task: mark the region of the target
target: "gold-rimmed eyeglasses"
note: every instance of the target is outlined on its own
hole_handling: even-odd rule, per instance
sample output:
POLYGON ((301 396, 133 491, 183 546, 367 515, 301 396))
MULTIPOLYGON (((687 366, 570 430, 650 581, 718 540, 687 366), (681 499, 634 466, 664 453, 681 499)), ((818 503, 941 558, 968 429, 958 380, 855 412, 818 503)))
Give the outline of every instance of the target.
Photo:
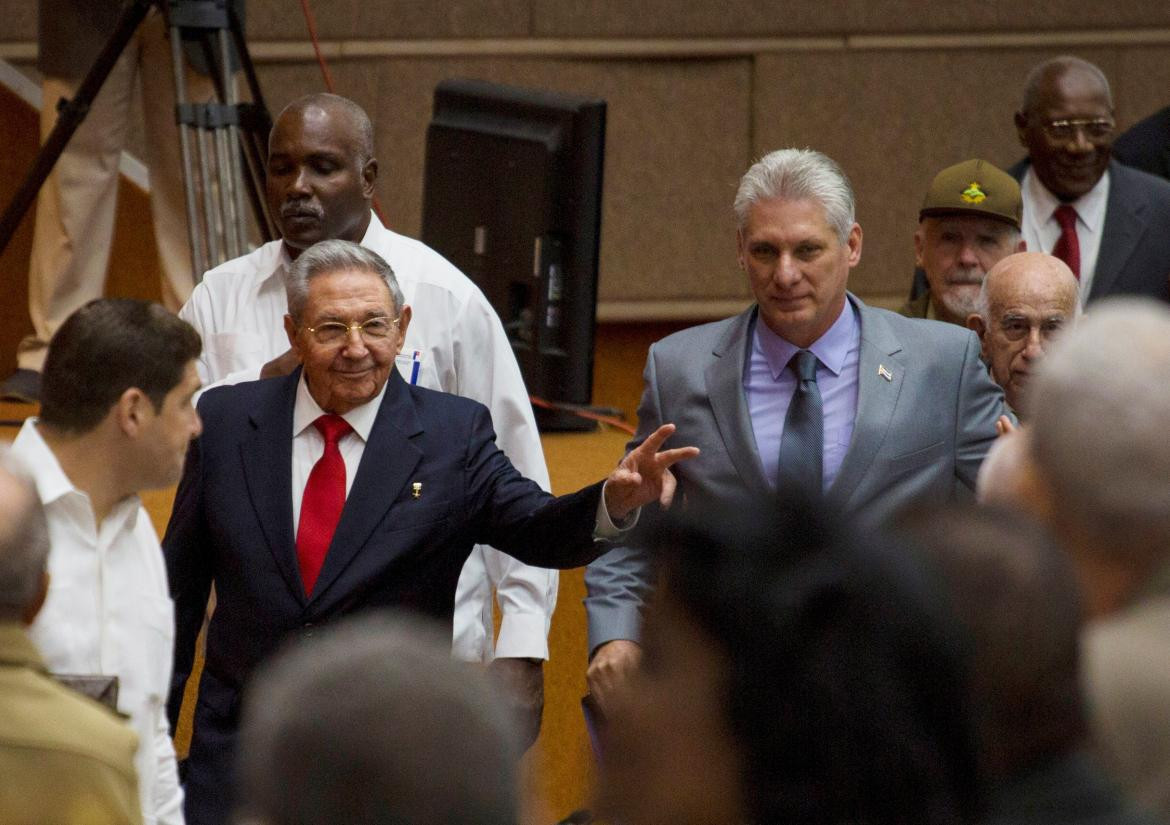
POLYGON ((1079 131, 1083 131, 1090 140, 1099 141, 1109 137, 1115 128, 1115 122, 1110 118, 1082 118, 1078 119, 1061 119, 1043 122, 1042 127, 1047 136, 1054 140, 1063 142, 1075 139, 1079 131))
POLYGON ((369 343, 379 342, 389 337, 401 320, 400 316, 395 318, 377 317, 361 322, 344 323, 339 321, 330 321, 321 323, 314 327, 304 327, 320 345, 337 345, 348 339, 350 331, 357 331, 364 342, 369 343))

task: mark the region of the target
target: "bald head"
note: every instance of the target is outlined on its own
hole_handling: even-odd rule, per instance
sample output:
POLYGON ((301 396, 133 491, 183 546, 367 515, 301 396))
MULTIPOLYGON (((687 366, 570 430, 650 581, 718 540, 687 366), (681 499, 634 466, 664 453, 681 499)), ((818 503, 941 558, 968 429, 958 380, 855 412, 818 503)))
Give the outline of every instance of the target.
POLYGON ((374 154, 372 125, 364 110, 353 101, 331 94, 314 94, 294 100, 278 115, 270 136, 267 172, 267 197, 270 213, 280 227, 287 251, 294 260, 300 252, 319 241, 337 239, 361 242, 368 227, 378 167, 374 154))
POLYGON ((327 116, 335 129, 351 132, 358 149, 365 160, 374 157, 374 144, 372 123, 364 109, 354 101, 341 96, 329 93, 313 93, 293 100, 279 113, 274 124, 273 133, 283 121, 308 117, 327 116))
POLYGON ((1030 72, 1026 81, 1020 109, 1015 116, 1018 139, 1028 151, 1032 170, 1046 189, 1061 201, 1072 202, 1085 195, 1097 185, 1108 166, 1114 134, 1113 103, 1108 81, 1098 67, 1079 58, 1063 56, 1041 63, 1030 72))
POLYGON ((1005 257, 988 272, 981 289, 977 312, 968 318, 968 326, 977 332, 981 340, 983 358, 988 365, 994 380, 1003 388, 1009 404, 1019 415, 1027 412, 1023 390, 1033 369, 1044 355, 1045 348, 1064 326, 1079 315, 1078 282, 1065 263, 1050 255, 1034 252, 1022 252, 1005 257))
POLYGON ((14 465, 4 446, 0 451, 0 621, 22 621, 30 624, 43 600, 46 584, 46 564, 49 547, 48 530, 44 510, 33 483, 22 470, 14 465))

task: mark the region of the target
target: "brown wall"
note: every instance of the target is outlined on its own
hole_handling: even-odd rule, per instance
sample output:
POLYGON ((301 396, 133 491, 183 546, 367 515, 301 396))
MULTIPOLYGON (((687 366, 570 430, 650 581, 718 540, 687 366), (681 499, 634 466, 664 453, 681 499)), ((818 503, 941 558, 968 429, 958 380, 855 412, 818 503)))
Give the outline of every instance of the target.
MULTIPOLYGON (((339 91, 360 101, 375 119, 381 170, 379 195, 395 227, 411 234, 419 230, 424 138, 435 83, 459 75, 604 97, 610 104, 600 286, 601 319, 719 316, 747 303, 748 291, 734 264, 730 203, 738 177, 758 154, 786 145, 814 146, 837 158, 855 181, 866 250, 852 286, 866 298, 892 304, 904 293, 912 264, 911 235, 924 186, 940 167, 977 155, 1007 166, 1021 155, 1010 121, 1025 70, 1044 57, 1071 51, 1098 62, 1113 81, 1120 124, 1126 126, 1170 101, 1170 4, 1157 0, 1109 4, 1088 0, 1056 0, 1044 4, 1002 0, 954 0, 943 8, 925 0, 806 0, 790 2, 668 0, 568 2, 548 0, 315 0, 312 6, 339 91)), ((272 109, 297 95, 322 88, 298 4, 290 0, 252 0, 247 29, 272 109)), ((34 48, 35 18, 26 0, 0 0, 7 24, 0 36, 0 55, 28 56, 34 48)))

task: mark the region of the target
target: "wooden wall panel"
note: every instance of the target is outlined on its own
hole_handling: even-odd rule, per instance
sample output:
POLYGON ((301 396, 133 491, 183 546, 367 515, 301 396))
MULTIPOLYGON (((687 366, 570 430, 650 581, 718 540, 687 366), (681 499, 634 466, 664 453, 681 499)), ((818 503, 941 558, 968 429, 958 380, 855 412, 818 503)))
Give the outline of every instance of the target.
MULTIPOLYGON (((828 154, 843 166, 855 189, 864 239, 862 262, 851 277, 851 288, 866 297, 901 297, 907 292, 913 267, 913 234, 921 201, 932 177, 942 168, 970 157, 982 157, 1005 168, 1024 156, 1012 123, 1025 75, 1032 66, 1053 53, 1034 50, 981 49, 966 51, 871 51, 768 55, 757 58, 754 103, 756 153, 786 146, 811 146, 828 154)), ((1078 52, 1116 77, 1120 66, 1116 50, 1085 49, 1078 52)))

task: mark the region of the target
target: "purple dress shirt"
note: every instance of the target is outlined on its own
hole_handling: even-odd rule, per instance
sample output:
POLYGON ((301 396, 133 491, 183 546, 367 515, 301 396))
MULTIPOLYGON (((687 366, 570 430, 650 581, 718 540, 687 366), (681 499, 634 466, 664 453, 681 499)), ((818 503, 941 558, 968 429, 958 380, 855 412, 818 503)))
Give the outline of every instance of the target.
MULTIPOLYGON (((823 484, 826 491, 836 477, 851 439, 857 409, 860 341, 860 326, 856 310, 847 298, 843 311, 830 328, 809 349, 818 357, 817 380, 821 395, 824 421, 823 444, 823 484)), ((787 411, 795 392, 797 382, 795 373, 786 366, 799 348, 777 335, 757 316, 753 322, 753 332, 744 371, 743 384, 756 444, 766 478, 774 488, 776 482, 781 436, 787 411)))

